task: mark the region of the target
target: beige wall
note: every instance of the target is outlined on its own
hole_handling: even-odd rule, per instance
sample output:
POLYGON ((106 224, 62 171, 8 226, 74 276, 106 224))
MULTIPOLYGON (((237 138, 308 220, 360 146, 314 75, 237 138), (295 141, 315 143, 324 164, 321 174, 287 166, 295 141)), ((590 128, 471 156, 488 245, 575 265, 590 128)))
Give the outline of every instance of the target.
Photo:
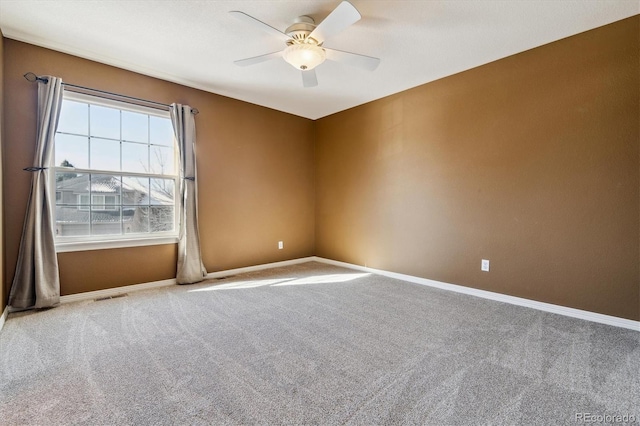
POLYGON ((464 72, 319 120, 316 124, 316 254, 328 258, 635 320, 640 319, 639 231, 639 16, 628 19, 464 72), (490 273, 479 270, 482 258, 491 260, 490 273))
MULTIPOLYGON (((4 190, 6 253, 6 283, 10 283, 13 276, 30 183, 30 174, 21 170, 32 162, 35 135, 36 87, 21 76, 28 71, 41 75, 55 75, 70 83, 165 103, 179 102, 198 108, 200 113, 196 118, 197 134, 200 228, 203 259, 208 272, 308 256, 314 254, 314 188, 313 163, 314 123, 309 120, 257 106, 12 40, 6 39, 4 44, 5 72, 4 76, 6 109, 4 115, 6 126, 2 143, 7 160, 4 171, 4 190), (284 241, 284 250, 277 250, 278 240, 284 241)), ((62 295, 126 285, 175 277, 176 244, 168 245, 59 254, 62 295)))
MULTIPOLYGON (((12 282, 30 177, 22 168, 31 162, 35 125, 36 87, 21 77, 26 71, 60 76, 67 82, 163 102, 181 102, 197 107, 200 222, 204 260, 209 272, 312 255, 319 256, 631 319, 640 319, 640 194, 638 17, 634 17, 376 101, 314 122, 275 111, 11 40, 4 40, 4 79, 4 124, 2 144, 4 162, 5 278, 0 284, 12 282), (492 260, 489 274, 479 271, 482 257, 492 260), (277 251, 276 241, 285 240, 285 250, 277 251)), ((157 246, 59 254, 63 295, 175 277, 176 245, 157 246)), ((8 287, 1 290, 4 302, 8 287)))

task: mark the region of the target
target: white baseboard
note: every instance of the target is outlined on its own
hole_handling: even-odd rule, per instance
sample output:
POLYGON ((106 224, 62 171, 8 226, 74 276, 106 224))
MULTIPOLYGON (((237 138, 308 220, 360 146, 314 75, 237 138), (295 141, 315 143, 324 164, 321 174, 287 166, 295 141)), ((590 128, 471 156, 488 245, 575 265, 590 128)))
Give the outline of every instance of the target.
MULTIPOLYGON (((566 316, 633 330, 640 331, 640 322, 568 307, 546 303, 468 287, 377 269, 362 266, 315 256, 214 272, 207 274, 206 278, 217 278, 244 273, 292 265, 314 261, 385 276, 392 278, 487 299, 526 307, 566 316)), ((168 286, 177 284, 175 279, 164 280, 75 294, 60 297, 60 302, 65 303, 118 295, 124 293, 168 286)), ((10 307, 6 307, 0 318, 0 331, 6 320, 10 307)))
POLYGON ((271 263, 239 268, 229 270, 214 272, 207 274, 206 278, 218 278, 244 273, 251 272, 268 269, 279 267, 289 266, 297 264, 304 263, 316 260, 316 257, 307 257, 290 260, 275 262, 271 263))
POLYGON ((2 313, 2 314, 0 317, 0 331, 1 331, 7 318, 9 311, 9 307, 7 306, 2 313))
POLYGON ((92 299, 114 296, 135 291, 144 290, 168 286, 177 284, 175 279, 164 280, 144 283, 118 287, 94 291, 85 292, 68 295, 60 297, 60 303, 62 304, 92 299))
POLYGON ((633 330, 640 331, 640 321, 636 321, 592 312, 573 308, 541 302, 532 300, 463 286, 436 281, 418 277, 371 268, 353 264, 328 259, 314 256, 312 260, 324 263, 376 274, 423 285, 497 301, 531 308, 552 313, 585 320, 633 330))
MULTIPOLYGON (((105 297, 110 297, 125 293, 162 287, 176 285, 176 279, 168 279, 164 280, 144 283, 118 287, 94 291, 79 293, 60 297, 61 304, 105 297)), ((209 273, 205 278, 217 278, 244 273, 249 272, 308 262, 314 259, 310 257, 297 259, 277 262, 246 267, 209 273)))

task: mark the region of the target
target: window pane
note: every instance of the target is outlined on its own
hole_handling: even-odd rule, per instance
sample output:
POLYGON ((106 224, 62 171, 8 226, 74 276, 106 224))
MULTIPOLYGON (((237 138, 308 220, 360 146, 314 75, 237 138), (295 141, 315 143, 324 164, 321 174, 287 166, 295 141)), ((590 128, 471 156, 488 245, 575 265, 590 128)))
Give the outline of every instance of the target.
POLYGON ((174 180, 170 179, 164 179, 150 178, 150 204, 155 205, 174 205, 175 184, 174 180))
POLYGON ((149 207, 123 207, 123 226, 125 234, 134 233, 149 233, 149 207))
POLYGON ((150 173, 159 174, 166 174, 170 175, 175 173, 175 166, 174 149, 156 146, 150 146, 150 173))
POLYGON ((149 178, 123 177, 122 190, 122 205, 148 205, 149 201, 149 178))
POLYGON ((122 170, 130 172, 149 173, 149 145, 145 144, 124 142, 122 144, 122 170))
POLYGON ((88 168, 89 164, 88 157, 89 152, 88 137, 60 134, 56 134, 55 143, 55 166, 63 166, 83 168, 88 168))
POLYGON ((118 200, 120 196, 121 180, 121 176, 111 175, 107 175, 91 174, 91 191, 93 203, 98 203, 103 206, 102 209, 104 209, 105 201, 105 196, 116 196, 118 200))
POLYGON ((122 205, 149 205, 149 178, 123 177, 122 180, 122 205))
POLYGON ((101 209, 95 209, 92 205, 91 216, 91 234, 94 235, 121 234, 121 220, 120 216, 121 212, 120 206, 113 210, 105 211, 101 209))
POLYGON ((88 108, 88 104, 66 100, 63 100, 57 130, 59 132, 72 133, 84 135, 88 135, 88 108))
POLYGON ((90 106, 90 135, 94 136, 117 139, 120 139, 120 110, 94 105, 90 106))
POLYGON ((174 208, 171 206, 151 206, 150 209, 150 215, 149 219, 150 225, 150 232, 162 232, 173 231, 174 227, 174 208))
POLYGON ((170 119, 152 116, 150 116, 150 143, 155 144, 173 147, 174 143, 174 133, 172 124, 170 119))
POLYGON ((89 192, 89 175, 81 175, 74 173, 56 172, 56 204, 78 204, 78 194, 89 192))
POLYGON ((80 204, 79 197, 84 194, 87 198, 86 201, 88 205, 89 179, 89 175, 75 174, 77 173, 56 172, 56 193, 60 193, 59 197, 56 195, 56 204, 80 204))
POLYGON ((120 143, 117 141, 95 138, 91 138, 90 161, 90 166, 92 169, 107 170, 120 170, 120 143))
POLYGON ((104 203, 105 209, 110 210, 114 210, 116 206, 119 206, 119 196, 115 195, 105 195, 104 198, 104 203))
POLYGON ((122 111, 122 140, 141 142, 148 143, 148 116, 143 114, 126 111, 122 111))
POLYGON ((85 210, 80 210, 79 206, 70 206, 56 206, 56 236, 72 236, 89 235, 90 231, 89 218, 89 213, 88 208, 85 210))

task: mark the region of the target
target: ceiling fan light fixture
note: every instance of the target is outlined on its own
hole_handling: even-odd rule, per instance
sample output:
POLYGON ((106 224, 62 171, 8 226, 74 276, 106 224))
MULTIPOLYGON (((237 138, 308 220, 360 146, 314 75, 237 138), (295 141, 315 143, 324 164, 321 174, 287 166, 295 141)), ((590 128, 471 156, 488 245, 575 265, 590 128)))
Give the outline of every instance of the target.
POLYGON ((294 44, 287 47, 283 53, 283 59, 297 69, 304 70, 311 70, 325 61, 326 55, 325 50, 315 44, 308 43, 294 44))

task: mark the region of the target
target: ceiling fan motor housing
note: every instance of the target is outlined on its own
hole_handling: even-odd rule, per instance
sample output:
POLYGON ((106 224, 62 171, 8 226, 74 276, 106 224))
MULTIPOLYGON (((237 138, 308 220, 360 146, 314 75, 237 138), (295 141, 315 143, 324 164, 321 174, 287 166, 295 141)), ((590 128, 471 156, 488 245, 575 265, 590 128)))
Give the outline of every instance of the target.
POLYGON ((285 30, 285 34, 292 38, 286 43, 290 45, 303 42, 307 43, 311 42, 312 43, 318 44, 316 40, 311 39, 307 38, 316 27, 315 22, 312 17, 306 16, 299 16, 295 21, 295 23, 290 26, 285 30))
POLYGON ((308 16, 302 16, 297 18, 295 23, 288 27, 285 32, 291 39, 286 42, 288 46, 283 53, 283 58, 294 67, 304 71, 311 70, 322 63, 326 59, 326 54, 317 41, 309 36, 316 26, 314 20, 308 16))

